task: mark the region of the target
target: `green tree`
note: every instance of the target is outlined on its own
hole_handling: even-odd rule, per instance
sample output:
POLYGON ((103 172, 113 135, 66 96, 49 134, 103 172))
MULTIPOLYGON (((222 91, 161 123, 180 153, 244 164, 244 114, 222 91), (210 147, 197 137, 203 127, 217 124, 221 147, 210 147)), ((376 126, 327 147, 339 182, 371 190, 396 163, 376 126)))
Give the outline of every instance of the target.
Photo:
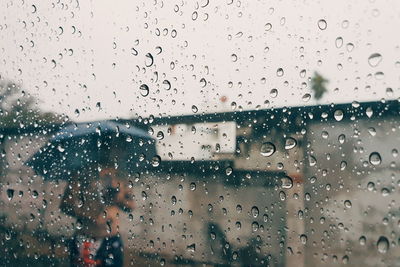
POLYGON ((314 75, 311 80, 311 89, 313 90, 315 99, 318 100, 322 98, 325 92, 327 92, 326 85, 326 83, 329 81, 323 77, 323 76, 316 72, 315 71, 314 75))
POLYGON ((32 126, 37 127, 55 123, 59 123, 63 120, 61 116, 50 112, 42 112, 37 106, 37 100, 25 91, 21 89, 21 86, 11 81, 4 81, 0 81, 0 128, 22 128, 32 126))

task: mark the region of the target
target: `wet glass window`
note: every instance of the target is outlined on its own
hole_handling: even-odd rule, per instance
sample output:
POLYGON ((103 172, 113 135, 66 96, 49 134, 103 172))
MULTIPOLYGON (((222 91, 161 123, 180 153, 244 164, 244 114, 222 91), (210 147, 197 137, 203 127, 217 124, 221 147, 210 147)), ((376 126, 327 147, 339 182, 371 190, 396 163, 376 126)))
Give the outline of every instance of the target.
POLYGON ((400 155, 400 40, 397 36, 400 20, 400 4, 396 1, 253 1, 231 0, 161 1, 3 0, 0 4, 0 266, 323 266, 398 266, 400 250, 400 155))

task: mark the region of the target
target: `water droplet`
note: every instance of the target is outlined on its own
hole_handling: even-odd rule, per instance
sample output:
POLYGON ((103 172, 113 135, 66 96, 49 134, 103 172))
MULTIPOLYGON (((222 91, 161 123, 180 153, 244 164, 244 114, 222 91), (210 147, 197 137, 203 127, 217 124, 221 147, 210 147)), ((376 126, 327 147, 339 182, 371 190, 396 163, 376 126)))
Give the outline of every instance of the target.
POLYGON ((226 172, 226 176, 227 174, 228 176, 232 174, 233 170, 232 167, 227 167, 225 171, 226 172))
POLYGON ((335 44, 337 48, 341 48, 343 44, 343 38, 341 37, 337 37, 335 41, 335 44))
POLYGON ((252 224, 252 231, 254 232, 258 230, 259 229, 259 225, 258 222, 254 221, 252 224))
POLYGON ((57 148, 58 151, 62 153, 63 152, 65 151, 65 148, 60 145, 58 145, 57 148))
POLYGON ((168 91, 169 90, 171 89, 171 83, 167 80, 165 80, 162 82, 164 86, 164 89, 168 91))
POLYGON ((392 88, 387 88, 386 91, 386 95, 390 97, 392 97, 394 93, 392 88))
POLYGON ((372 152, 369 157, 369 161, 372 165, 376 166, 380 164, 382 160, 381 161, 381 157, 379 153, 377 152, 372 152))
POLYGON ((339 143, 342 144, 345 142, 346 138, 344 134, 340 134, 338 138, 339 143))
POLYGON ((146 84, 142 84, 141 86, 140 84, 139 91, 140 89, 140 94, 144 97, 148 96, 149 95, 149 91, 150 91, 148 86, 146 84))
POLYGON ((309 156, 309 164, 311 167, 316 165, 317 161, 315 157, 313 156, 309 156))
POLYGON ((389 195, 390 193, 389 189, 386 188, 382 188, 381 192, 382 196, 384 196, 385 197, 389 195))
POLYGON ((154 59, 151 53, 147 53, 145 56, 145 63, 146 67, 151 67, 153 64, 154 63, 154 59))
POLYGON ((267 23, 266 25, 265 23, 265 29, 266 31, 270 31, 272 28, 272 24, 271 23, 267 23))
POLYGON ((357 108, 361 105, 360 104, 358 101, 353 101, 352 103, 352 107, 357 108))
POLYGON ((352 204, 350 200, 346 200, 345 202, 344 200, 344 206, 348 209, 350 209, 352 206, 352 204))
POLYGON ((342 171, 346 169, 347 165, 347 162, 346 161, 342 161, 340 164, 340 168, 342 171))
POLYGON ((166 260, 162 258, 160 260, 160 266, 165 266, 166 260))
POLYGON ((273 155, 274 154, 276 149, 274 144, 270 142, 264 142, 261 146, 260 152, 262 156, 268 157, 273 155))
POLYGON ((347 43, 346 46, 347 51, 350 52, 354 49, 354 44, 350 43, 347 43))
POLYGON ((193 113, 197 113, 198 111, 198 110, 197 106, 193 105, 192 106, 192 111, 193 113))
POLYGON ((254 206, 251 208, 251 213, 254 218, 257 218, 259 214, 259 210, 258 207, 254 206))
POLYGON ((282 191, 279 192, 279 197, 281 201, 285 201, 286 199, 286 193, 282 191))
POLYGON ((191 252, 195 252, 195 243, 192 244, 187 246, 187 251, 191 252))
POLYGON ((359 241, 360 245, 364 246, 366 243, 366 237, 365 236, 361 236, 359 239, 359 241))
POLYGON ((278 77, 282 77, 284 74, 284 70, 282 68, 278 68, 276 74, 278 77))
POLYGON ((171 200, 172 205, 175 205, 177 201, 176 197, 174 195, 173 197, 172 195, 171 200))
POLYGON ((308 102, 311 98, 311 95, 307 93, 303 95, 302 99, 304 102, 308 102))
POLYGON ((195 191, 196 189, 196 185, 193 181, 190 185, 190 189, 191 191, 195 191))
POLYGON ((241 222, 237 221, 235 224, 237 230, 240 230, 241 228, 241 222))
POLYGON ((377 53, 375 53, 371 54, 368 58, 368 62, 371 67, 377 67, 382 60, 382 58, 381 54, 377 53))
POLYGON ((337 121, 341 121, 343 119, 344 115, 342 110, 336 110, 334 113, 334 117, 336 120, 337 121))
POLYGON ((371 127, 370 128, 369 126, 368 131, 371 136, 375 136, 376 134, 376 132, 375 128, 371 127))
POLYGON ((367 118, 371 118, 373 114, 373 111, 371 107, 368 107, 366 110, 366 115, 369 117, 367 118))
POLYGON ((138 54, 138 51, 134 48, 132 46, 131 50, 131 54, 135 56, 139 55, 138 54))
POLYGON ((325 30, 327 27, 327 23, 324 19, 320 19, 318 22, 318 28, 321 30, 325 30))
POLYGON ((328 139, 329 137, 329 133, 326 131, 322 131, 321 135, 323 139, 328 139))
POLYGON ((156 49, 157 56, 158 55, 162 53, 162 47, 158 46, 154 49, 156 49))
POLYGON ((153 167, 158 167, 160 165, 161 161, 161 160, 160 156, 157 155, 153 157, 151 163, 153 167))
POLYGON ((284 189, 291 189, 293 186, 293 182, 292 178, 288 177, 290 176, 286 176, 282 178, 281 179, 281 187, 284 189))
POLYGON ((164 133, 161 131, 159 131, 156 136, 158 140, 163 140, 164 138, 164 133))
POLYGON ((243 212, 242 211, 242 209, 241 205, 237 205, 236 207, 236 211, 239 213, 243 212))
POLYGON ((232 54, 231 57, 232 62, 236 62, 238 58, 236 54, 232 54))
POLYGON ((38 198, 39 194, 35 189, 33 192, 32 190, 32 196, 34 199, 38 198))
POLYGON ((307 242, 307 235, 303 234, 301 236, 300 234, 300 239, 301 243, 305 245, 307 242))
POLYGON ((297 143, 296 139, 295 139, 291 137, 290 137, 286 139, 285 142, 285 149, 288 150, 293 149, 297 144, 297 143))
POLYGON ((389 242, 387 238, 383 236, 382 236, 378 238, 377 244, 378 252, 383 254, 387 253, 387 252, 389 249, 389 242))
POLYGON ((375 184, 372 182, 368 182, 367 187, 368 191, 373 191, 375 188, 375 184))
POLYGON ((270 95, 272 98, 276 98, 278 94, 278 90, 274 88, 275 89, 273 89, 270 91, 270 95))
POLYGON ((7 189, 7 192, 6 190, 8 200, 11 201, 13 199, 15 190, 13 189, 7 189))
POLYGON ((207 80, 206 82, 205 78, 201 78, 200 81, 200 83, 201 87, 205 87, 207 84, 207 80))
POLYGON ((385 75, 383 72, 379 71, 375 73, 374 76, 376 80, 380 80, 384 79, 385 75))

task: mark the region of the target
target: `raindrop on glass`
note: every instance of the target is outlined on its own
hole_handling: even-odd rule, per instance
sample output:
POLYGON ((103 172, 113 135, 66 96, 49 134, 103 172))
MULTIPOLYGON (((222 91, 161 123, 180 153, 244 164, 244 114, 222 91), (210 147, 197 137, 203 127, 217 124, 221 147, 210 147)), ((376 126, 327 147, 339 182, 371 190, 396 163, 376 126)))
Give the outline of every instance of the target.
POLYGON ((344 115, 342 110, 336 110, 334 113, 334 117, 336 121, 341 121, 343 119, 344 115))
POLYGON ((270 95, 272 98, 276 98, 278 94, 278 90, 274 88, 275 89, 273 89, 270 91, 270 95))
POLYGON ((158 140, 163 140, 164 138, 164 133, 161 131, 159 131, 156 136, 158 140))
POLYGON ((369 117, 367 118, 371 118, 373 114, 373 111, 371 107, 368 107, 366 110, 366 115, 369 117))
POLYGON ((261 145, 260 154, 263 156, 267 157, 271 156, 275 153, 276 149, 274 144, 270 142, 265 142, 261 145))
POLYGON ((324 19, 320 19, 318 22, 318 28, 321 30, 325 30, 327 27, 327 23, 324 19))
POLYGON ((313 156, 309 156, 309 164, 311 167, 316 165, 317 161, 315 157, 313 156))
POLYGON ((361 236, 359 239, 359 241, 360 245, 364 246, 366 243, 366 237, 365 236, 361 236))
POLYGON ((150 91, 148 86, 146 84, 142 84, 141 86, 140 84, 139 91, 140 89, 140 94, 144 97, 148 96, 149 95, 149 91, 150 91))
POLYGON ((295 139, 291 137, 290 137, 286 139, 285 142, 285 149, 288 150, 293 149, 297 144, 297 143, 296 139, 295 139))
POLYGON ((251 208, 251 213, 254 218, 257 218, 259 214, 259 210, 258 207, 254 206, 251 208))
POLYGON ((337 48, 338 48, 342 47, 343 43, 343 38, 341 37, 337 37, 335 41, 335 44, 337 48))
POLYGON ((368 182, 367 187, 368 191, 373 191, 375 188, 375 184, 372 182, 368 182))
POLYGON ((278 77, 282 77, 284 74, 284 70, 282 68, 278 68, 276 74, 278 77))
POLYGON ((15 190, 13 189, 7 189, 7 192, 6 190, 8 200, 11 201, 13 199, 15 190))
POLYGON ((171 88, 171 83, 167 80, 165 80, 161 83, 163 83, 163 86, 165 90, 170 90, 171 88))
POLYGON ((380 164, 382 160, 381 161, 381 157, 379 153, 377 152, 372 152, 369 157, 369 161, 372 165, 376 166, 380 164))
POLYGON ((382 60, 382 58, 381 54, 377 53, 375 53, 371 54, 368 58, 368 62, 371 67, 377 67, 382 60))
POLYGON ((161 160, 160 156, 157 155, 153 157, 151 163, 153 167, 158 167, 160 164, 161 160))
POLYGON ((281 179, 281 187, 284 189, 291 189, 293 186, 293 182, 292 178, 288 177, 290 176, 286 176, 282 178, 281 179))
POLYGON ((151 53, 147 53, 145 56, 145 63, 146 67, 151 67, 153 64, 154 63, 154 59, 151 53))
POLYGON ((345 142, 346 138, 344 134, 340 134, 338 137, 338 140, 340 144, 343 144, 345 142))
POLYGON ((307 93, 303 95, 302 99, 304 102, 308 102, 311 98, 311 95, 307 93))
POLYGON ((379 238, 377 242, 377 246, 378 252, 383 254, 387 253, 387 252, 389 249, 389 242, 387 238, 383 236, 379 237, 379 238))
POLYGON ((196 189, 196 185, 193 181, 190 185, 190 189, 191 191, 195 191, 196 189))

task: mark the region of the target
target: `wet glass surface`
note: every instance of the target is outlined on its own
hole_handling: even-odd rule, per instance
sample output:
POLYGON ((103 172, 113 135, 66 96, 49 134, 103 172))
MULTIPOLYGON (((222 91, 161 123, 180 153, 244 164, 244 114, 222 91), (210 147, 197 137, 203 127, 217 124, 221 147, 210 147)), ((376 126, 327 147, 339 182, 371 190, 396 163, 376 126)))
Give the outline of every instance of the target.
POLYGON ((301 2, 224 0, 220 1, 89 1, 67 0, 47 1, 7 0, 0 3, 0 224, 0 261, 2 266, 174 266, 398 266, 400 238, 399 117, 400 44, 396 34, 400 22, 398 1, 369 1, 301 2))

